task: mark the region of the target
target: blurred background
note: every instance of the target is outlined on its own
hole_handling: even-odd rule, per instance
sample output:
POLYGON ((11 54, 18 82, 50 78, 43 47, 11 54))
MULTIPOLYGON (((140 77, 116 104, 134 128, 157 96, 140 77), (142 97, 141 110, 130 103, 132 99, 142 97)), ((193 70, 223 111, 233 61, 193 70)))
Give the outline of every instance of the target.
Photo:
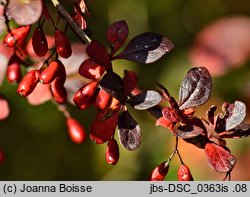
MULTIPOLYGON (((212 95, 208 102, 197 110, 196 115, 203 116, 210 105, 217 105, 219 110, 224 101, 232 102, 239 100, 245 102, 249 112, 250 108, 250 10, 250 0, 212 0, 208 1, 192 0, 159 0, 155 1, 147 0, 86 0, 91 17, 86 17, 88 27, 92 33, 92 38, 97 39, 107 46, 106 39, 106 31, 109 24, 119 20, 125 20, 129 27, 129 37, 127 41, 139 34, 149 31, 160 33, 168 38, 175 44, 175 48, 156 63, 144 65, 122 60, 114 61, 114 70, 122 75, 124 69, 136 71, 139 77, 138 89, 144 90, 156 88, 155 82, 163 84, 169 91, 171 95, 177 99, 180 85, 188 70, 194 66, 206 66, 213 76, 213 84, 212 95)), ((38 106, 32 106, 26 100, 17 95, 15 85, 10 85, 5 78, 1 87, 0 91, 8 99, 11 112, 8 118, 0 122, 0 148, 4 153, 4 160, 0 166, 0 180, 56 180, 60 181, 73 180, 125 180, 132 181, 147 180, 149 173, 159 164, 170 156, 175 145, 174 138, 168 130, 162 127, 155 127, 155 120, 151 115, 144 111, 129 110, 142 129, 143 138, 140 148, 132 152, 128 151, 120 145, 120 159, 116 166, 109 166, 105 160, 105 154, 106 144, 96 145, 88 138, 85 143, 78 145, 73 143, 68 136, 65 119, 62 113, 58 111, 55 105, 50 101, 38 106)), ((216 172, 210 168, 204 154, 203 150, 180 140, 179 150, 185 163, 189 166, 195 180, 222 180, 225 175, 216 172)), ((232 180, 250 180, 250 138, 242 139, 227 139, 227 145, 232 154, 236 156, 237 162, 232 174, 232 180)), ((68 104, 67 106, 71 114, 84 125, 87 133, 95 116, 95 109, 91 108, 85 111, 79 111, 75 106, 68 104)), ((176 155, 171 163, 169 172, 165 180, 177 180, 177 171, 180 163, 176 155)), ((61 1, 67 9, 72 10, 72 1, 61 1)), ((73 43, 78 41, 72 32, 67 33, 73 43)), ((55 13, 50 1, 46 1, 51 13, 55 13)), ((250 123, 250 112, 245 121, 250 123)), ((49 32, 49 25, 46 31, 49 32)))

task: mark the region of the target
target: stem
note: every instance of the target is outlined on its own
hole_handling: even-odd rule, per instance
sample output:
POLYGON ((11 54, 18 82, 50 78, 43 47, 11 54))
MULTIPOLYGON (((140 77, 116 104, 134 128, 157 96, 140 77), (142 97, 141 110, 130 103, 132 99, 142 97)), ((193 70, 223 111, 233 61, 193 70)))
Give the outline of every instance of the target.
POLYGON ((72 18, 64 8, 59 2, 58 0, 51 0, 51 1, 56 9, 57 9, 58 13, 62 16, 62 18, 68 22, 71 27, 80 39, 86 43, 87 44, 88 44, 92 41, 91 40, 80 27, 76 24, 72 18))

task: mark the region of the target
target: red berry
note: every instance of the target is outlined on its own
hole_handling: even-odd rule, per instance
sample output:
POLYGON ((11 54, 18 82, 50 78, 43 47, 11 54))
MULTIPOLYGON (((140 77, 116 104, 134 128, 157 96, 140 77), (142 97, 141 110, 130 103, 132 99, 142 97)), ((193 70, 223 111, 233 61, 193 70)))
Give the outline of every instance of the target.
POLYGON ((108 143, 105 155, 106 162, 109 164, 114 165, 118 162, 119 158, 119 147, 117 141, 113 138, 111 138, 108 142, 108 143))
POLYGON ((61 57, 66 58, 70 57, 72 53, 72 50, 71 45, 68 39, 65 34, 61 31, 60 30, 56 30, 54 34, 55 41, 55 45, 57 52, 61 57))
POLYGON ((89 83, 80 88, 74 95, 73 100, 76 105, 82 110, 86 109, 87 108, 93 104, 94 104, 96 96, 98 85, 98 83, 93 81, 89 83))
POLYGON ((33 49, 37 56, 41 57, 45 56, 46 52, 47 54, 48 48, 48 43, 45 35, 42 28, 40 27, 39 27, 35 29, 33 33, 32 39, 32 43, 33 49))
POLYGON ((80 66, 79 69, 79 74, 84 77, 92 80, 96 80, 100 79, 103 74, 105 70, 105 67, 102 66, 98 64, 92 60, 90 59, 85 60, 80 66))
POLYGON ((11 83, 18 83, 21 79, 21 72, 20 59, 15 55, 13 55, 10 59, 8 63, 8 68, 7 66, 6 74, 7 80, 11 83))
POLYGON ((167 162, 163 162, 157 166, 151 173, 149 177, 149 181, 163 181, 169 170, 169 164, 167 162))
POLYGON ((101 89, 98 94, 95 101, 95 105, 96 109, 100 110, 104 110, 108 108, 110 105, 111 101, 111 97, 108 93, 101 89))
POLYGON ((5 159, 5 156, 3 150, 0 150, 0 165, 4 163, 5 159))
POLYGON ((52 61, 47 68, 43 70, 39 77, 41 82, 45 84, 51 83, 57 76, 59 71, 59 69, 64 69, 59 62, 60 61, 52 61))
POLYGON ((178 181, 193 181, 193 178, 189 169, 187 165, 183 164, 180 165, 177 175, 178 173, 178 181))
POLYGON ((19 84, 18 87, 17 91, 20 95, 25 97, 29 95, 34 90, 36 86, 39 81, 39 77, 40 73, 36 70, 32 70, 28 72, 23 78, 19 84))
POLYGON ((51 84, 51 90, 53 97, 56 102, 61 104, 62 103, 66 102, 67 100, 67 92, 65 87, 60 78, 56 78, 51 84))
POLYGON ((86 138, 86 133, 82 125, 75 119, 70 117, 71 118, 67 118, 67 124, 69 135, 73 142, 77 143, 78 144, 82 143, 86 138))
POLYGON ((3 41, 3 42, 6 46, 12 48, 10 47, 14 47, 16 43, 18 44, 22 44, 24 40, 25 40, 28 35, 30 31, 30 26, 21 26, 19 27, 12 30, 11 29, 11 33, 9 32, 5 37, 3 41))

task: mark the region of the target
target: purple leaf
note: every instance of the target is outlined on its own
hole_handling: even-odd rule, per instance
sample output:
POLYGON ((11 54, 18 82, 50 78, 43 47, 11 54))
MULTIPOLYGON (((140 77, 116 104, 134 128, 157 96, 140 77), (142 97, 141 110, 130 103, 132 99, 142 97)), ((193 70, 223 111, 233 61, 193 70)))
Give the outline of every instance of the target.
POLYGON ((225 108, 224 106, 226 113, 225 126, 225 130, 230 130, 232 129, 241 123, 245 119, 246 115, 246 107, 244 103, 236 100, 234 104, 228 104, 225 108))
POLYGON ((154 106, 161 102, 162 98, 160 94, 157 92, 153 90, 150 90, 143 92, 137 95, 132 97, 132 98, 128 100, 128 103, 136 109, 139 110, 145 110, 154 106))
POLYGON ((179 106, 180 110, 199 106, 203 104, 209 99, 212 86, 212 82, 210 74, 208 70, 204 67, 195 67, 197 68, 190 69, 187 75, 182 82, 179 93, 179 106))
POLYGON ((120 101, 122 103, 124 103, 125 99, 124 90, 124 85, 123 81, 120 76, 113 72, 107 72, 103 77, 101 81, 99 83, 102 89, 112 96, 113 97, 120 101))
POLYGON ((131 40, 126 48, 118 55, 114 58, 121 59, 126 59, 140 63, 144 63, 146 64, 154 62, 161 58, 163 55, 170 51, 174 48, 174 44, 169 40, 161 35, 157 33, 150 32, 146 32, 137 36, 131 40))
POLYGON ((141 133, 140 128, 138 124, 129 113, 126 109, 125 112, 124 110, 120 115, 118 121, 118 135, 120 142, 126 149, 131 151, 136 149, 140 146, 141 140, 141 133))
POLYGON ((205 133, 204 130, 202 122, 197 118, 193 118, 195 119, 190 119, 184 124, 178 127, 177 127, 173 130, 173 134, 181 138, 186 139, 194 138, 195 137, 205 133))
POLYGON ((233 128, 232 130, 226 131, 220 134, 221 137, 224 138, 241 138, 248 137, 250 134, 250 126, 249 124, 241 123, 241 124, 233 128))

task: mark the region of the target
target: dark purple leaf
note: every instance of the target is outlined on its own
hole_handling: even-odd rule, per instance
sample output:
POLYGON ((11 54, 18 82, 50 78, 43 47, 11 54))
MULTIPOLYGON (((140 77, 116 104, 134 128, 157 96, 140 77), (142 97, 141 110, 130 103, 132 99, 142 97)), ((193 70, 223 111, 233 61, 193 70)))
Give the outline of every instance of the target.
POLYGON ((99 83, 102 89, 112 96, 118 100, 122 103, 124 103, 125 99, 124 90, 124 85, 123 81, 120 76, 113 72, 107 72, 99 83))
POLYGON ((209 99, 212 86, 212 82, 210 74, 208 70, 204 67, 198 67, 190 69, 187 75, 182 82, 179 93, 179 107, 181 110, 183 109, 195 107, 199 106, 203 104, 209 99))
POLYGON ((202 122, 197 118, 193 118, 195 119, 190 119, 184 124, 178 127, 177 127, 173 130, 173 134, 181 138, 186 139, 193 138, 200 135, 205 133, 204 130, 204 128, 202 122))
POLYGON ((191 138, 182 139, 188 143, 190 143, 199 148, 204 149, 206 144, 210 141, 208 140, 207 136, 202 135, 198 135, 198 136, 191 138))
POLYGON ((120 115, 118 121, 118 134, 120 142, 126 149, 131 151, 136 149, 140 146, 141 140, 141 133, 140 128, 138 124, 129 113, 126 109, 125 112, 124 110, 120 115))
POLYGON ((241 138, 248 137, 250 134, 250 126, 249 124, 241 123, 241 124, 232 129, 233 130, 226 131, 220 134, 221 137, 224 138, 241 138))
POLYGON ((207 143, 205 147, 205 155, 209 163, 210 167, 218 172, 226 173, 231 171, 233 168, 236 162, 236 159, 230 152, 226 147, 223 147, 213 143, 207 143))
POLYGON ((214 105, 210 107, 206 114, 209 121, 213 126, 215 119, 214 121, 215 112, 217 108, 218 107, 214 105))
POLYGON ((111 68, 111 61, 109 55, 106 50, 105 46, 100 43, 99 41, 95 40, 93 40, 88 46, 86 49, 86 51, 90 58, 96 62, 97 63, 105 67, 107 70, 111 68))
POLYGON ((228 104, 225 106, 224 107, 226 112, 225 117, 226 115, 225 124, 225 130, 230 130, 232 129, 241 123, 245 119, 246 115, 246 107, 244 103, 236 100, 234 104, 228 104))
POLYGON ((131 40, 126 48, 118 55, 114 58, 122 59, 126 59, 140 63, 146 63, 146 64, 154 62, 161 58, 163 55, 170 51, 174 48, 174 44, 169 40, 161 35, 157 33, 150 32, 146 32, 137 36, 131 40))
POLYGON ((152 107, 158 104, 162 99, 161 95, 157 92, 153 90, 150 90, 143 92, 137 95, 132 97, 132 98, 128 100, 128 103, 136 109, 139 110, 144 110, 152 107))

